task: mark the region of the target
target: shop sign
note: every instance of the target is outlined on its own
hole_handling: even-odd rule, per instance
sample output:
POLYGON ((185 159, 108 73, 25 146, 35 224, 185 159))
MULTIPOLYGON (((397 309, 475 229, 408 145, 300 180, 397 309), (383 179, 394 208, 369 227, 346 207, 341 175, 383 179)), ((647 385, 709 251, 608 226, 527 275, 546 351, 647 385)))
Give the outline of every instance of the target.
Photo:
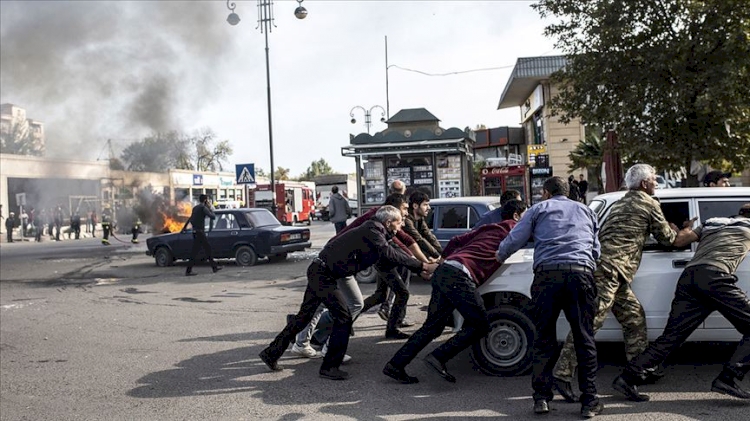
POLYGON ((535 165, 536 159, 536 155, 547 154, 547 146, 542 144, 536 144, 532 145, 527 145, 527 159, 529 165, 535 165))
POLYGON ((192 184, 198 186, 202 186, 203 184, 203 175, 201 174, 193 174, 192 179, 192 184))
POLYGON ((219 177, 219 182, 220 186, 225 187, 230 187, 234 185, 234 179, 230 177, 219 177))
POLYGON ((509 168, 507 167, 493 167, 489 168, 483 168, 481 172, 482 172, 482 175, 501 175, 508 174, 509 172, 509 168))
POLYGON ((173 183, 176 185, 191 185, 193 182, 193 175, 191 174, 179 173, 174 173, 172 174, 173 178, 173 183))
POLYGON ((526 100, 522 106, 523 118, 524 122, 529 119, 532 115, 544 105, 543 96, 543 87, 540 83, 535 89, 527 100, 526 100))

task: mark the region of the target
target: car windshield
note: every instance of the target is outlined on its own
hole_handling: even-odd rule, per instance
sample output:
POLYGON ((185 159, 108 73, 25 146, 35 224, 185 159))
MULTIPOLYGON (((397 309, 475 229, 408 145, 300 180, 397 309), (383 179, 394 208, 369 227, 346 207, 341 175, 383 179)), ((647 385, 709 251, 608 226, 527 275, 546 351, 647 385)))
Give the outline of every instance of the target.
POLYGON ((249 222, 253 227, 270 226, 279 226, 280 224, 278 220, 267 210, 258 210, 250 212, 244 212, 249 222))

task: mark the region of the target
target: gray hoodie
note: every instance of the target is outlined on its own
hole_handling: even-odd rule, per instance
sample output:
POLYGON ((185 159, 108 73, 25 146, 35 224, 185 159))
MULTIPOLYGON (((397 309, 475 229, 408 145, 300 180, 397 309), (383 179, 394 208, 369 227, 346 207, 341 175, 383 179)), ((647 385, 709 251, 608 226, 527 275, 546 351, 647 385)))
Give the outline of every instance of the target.
POLYGON ((336 222, 344 222, 350 217, 352 212, 349 204, 347 199, 343 197, 340 193, 334 193, 336 194, 331 194, 328 208, 330 221, 335 223, 336 222))

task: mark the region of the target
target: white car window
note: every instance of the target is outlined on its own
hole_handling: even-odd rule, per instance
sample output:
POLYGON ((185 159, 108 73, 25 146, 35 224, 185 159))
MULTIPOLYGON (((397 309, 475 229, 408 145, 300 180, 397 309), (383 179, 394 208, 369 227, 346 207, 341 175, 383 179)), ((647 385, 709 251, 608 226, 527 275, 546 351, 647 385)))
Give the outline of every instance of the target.
POLYGON ((740 208, 748 201, 744 200, 726 200, 709 199, 705 200, 698 200, 698 207, 700 218, 700 224, 704 223, 708 219, 718 217, 729 217, 737 215, 740 208))

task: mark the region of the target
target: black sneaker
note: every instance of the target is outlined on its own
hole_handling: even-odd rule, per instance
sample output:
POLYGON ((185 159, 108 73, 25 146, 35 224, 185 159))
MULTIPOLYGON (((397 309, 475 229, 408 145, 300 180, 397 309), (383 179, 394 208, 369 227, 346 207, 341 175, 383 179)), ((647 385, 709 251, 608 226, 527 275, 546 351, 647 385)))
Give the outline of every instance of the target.
POLYGON ((213 273, 215 273, 223 269, 223 267, 221 266, 216 266, 214 267, 213 268, 213 273))
POLYGON ((642 402, 647 401, 650 399, 648 395, 640 394, 637 389, 636 385, 631 385, 625 381, 622 376, 617 376, 613 382, 612 387, 617 391, 625 395, 627 399, 636 402, 642 402))
POLYGON ((341 370, 335 367, 326 370, 322 368, 319 372, 319 377, 334 380, 347 380, 349 377, 349 373, 341 370))
POLYGON ((711 390, 715 392, 724 394, 732 396, 741 399, 750 399, 750 392, 743 389, 732 379, 731 381, 726 381, 720 378, 716 378, 712 384, 711 390))
POLYGON ((592 403, 582 405, 581 412, 581 416, 585 418, 592 418, 600 414, 603 410, 603 404, 598 401, 594 404, 590 404, 592 403))
POLYGON ((187 272, 186 271, 185 276, 195 276, 198 274, 194 272, 187 272))
POLYGON ((408 375, 403 368, 396 367, 396 366, 389 362, 386 365, 383 370, 383 374, 403 384, 414 384, 419 382, 418 378, 408 375))
POLYGON ((284 369, 278 365, 276 360, 272 360, 268 352, 268 350, 263 350, 259 355, 260 358, 266 365, 271 371, 280 371, 284 369))

